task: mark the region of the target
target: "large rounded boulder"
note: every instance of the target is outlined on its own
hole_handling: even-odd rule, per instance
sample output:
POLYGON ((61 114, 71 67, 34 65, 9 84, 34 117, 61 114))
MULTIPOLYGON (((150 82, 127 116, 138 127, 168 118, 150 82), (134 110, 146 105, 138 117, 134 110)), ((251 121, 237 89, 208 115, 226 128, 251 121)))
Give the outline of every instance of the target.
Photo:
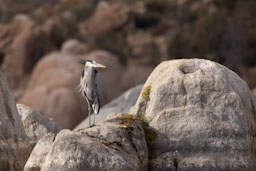
POLYGON ((154 144, 150 158, 149 168, 152 170, 166 170, 170 169, 187 170, 255 170, 256 156, 255 134, 256 132, 255 122, 256 115, 254 98, 247 85, 237 74, 225 67, 212 61, 197 59, 184 59, 163 62, 154 70, 147 80, 136 104, 129 112, 133 114, 147 119, 150 126, 157 132, 157 137, 153 140, 154 144))

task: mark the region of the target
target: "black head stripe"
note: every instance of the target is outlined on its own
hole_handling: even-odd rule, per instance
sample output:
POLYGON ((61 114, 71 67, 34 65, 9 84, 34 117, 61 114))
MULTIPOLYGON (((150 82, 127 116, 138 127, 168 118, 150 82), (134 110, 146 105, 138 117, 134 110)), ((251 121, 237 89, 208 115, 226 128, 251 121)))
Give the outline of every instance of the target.
POLYGON ((90 60, 88 60, 86 61, 92 63, 94 61, 90 60))
POLYGON ((82 79, 84 76, 84 69, 82 72, 82 79))

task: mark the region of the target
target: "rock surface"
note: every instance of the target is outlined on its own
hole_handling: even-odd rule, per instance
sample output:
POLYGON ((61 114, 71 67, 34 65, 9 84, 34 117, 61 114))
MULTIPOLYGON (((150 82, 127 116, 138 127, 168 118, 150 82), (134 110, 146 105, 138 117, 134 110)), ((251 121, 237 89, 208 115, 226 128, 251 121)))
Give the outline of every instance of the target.
MULTIPOLYGON (((253 68, 248 68, 248 69, 244 71, 243 75, 244 79, 250 87, 251 89, 252 87, 252 89, 256 87, 256 78, 255 80, 256 76, 256 67, 251 67, 253 68)), ((253 91, 255 91, 256 89, 253 91)))
POLYGON ((140 121, 132 118, 123 118, 126 114, 116 113, 109 115, 105 121, 91 128, 75 131, 63 130, 56 135, 50 133, 40 139, 30 156, 30 157, 26 164, 24 169, 25 171, 34 170, 40 170, 44 171, 49 170, 60 170, 66 171, 77 170, 75 171, 91 170, 147 170, 148 159, 148 155, 144 132, 140 124, 140 121))
POLYGON ((38 142, 38 140, 48 133, 58 133, 60 130, 60 128, 51 120, 45 117, 38 112, 31 108, 25 105, 21 104, 17 104, 17 106, 18 112, 21 117, 22 122, 27 136, 29 137, 30 141, 31 144, 34 145, 38 142))
POLYGON ((61 51, 63 53, 71 54, 76 55, 83 54, 88 51, 87 50, 87 49, 86 45, 75 39, 71 39, 66 41, 65 41, 62 46, 61 51))
MULTIPOLYGON (((117 98, 113 100, 102 108, 101 108, 100 112, 95 118, 96 123, 97 123, 104 120, 110 113, 117 112, 127 113, 131 107, 135 105, 136 102, 143 87, 143 85, 139 85, 133 88, 132 88, 121 95, 117 98)), ((89 126, 88 122, 89 122, 87 117, 86 119, 81 122, 75 129, 76 130, 84 128, 86 128, 89 126)))
POLYGON ((142 65, 131 65, 127 66, 122 76, 121 81, 122 87, 126 90, 128 90, 130 88, 140 84, 144 84, 150 74, 153 70, 155 68, 142 65))
POLYGON ((140 116, 145 116, 149 122, 150 126, 156 131, 157 137, 154 142, 155 144, 154 153, 150 154, 150 161, 149 168, 152 170, 167 170, 171 169, 182 170, 255 170, 255 160, 256 140, 255 136, 256 130, 255 120, 256 116, 254 99, 246 83, 242 80, 234 72, 219 64, 206 60, 195 59, 187 60, 185 59, 162 62, 152 73, 146 82, 143 90, 135 106, 131 109, 130 113, 140 116))
POLYGON ((130 17, 130 11, 131 11, 129 7, 119 3, 115 4, 111 5, 113 6, 107 8, 103 10, 96 10, 96 12, 87 20, 83 23, 81 24, 80 29, 81 34, 85 37, 89 37, 98 35, 99 34, 103 34, 109 31, 120 28, 121 27, 126 24, 130 17))
POLYGON ((2 67, 3 70, 6 74, 7 79, 10 84, 12 89, 16 89, 25 87, 27 82, 28 77, 32 71, 35 65, 41 57, 52 50, 56 48, 56 44, 52 43, 53 39, 57 39, 56 31, 56 23, 51 23, 47 22, 42 26, 38 26, 29 16, 25 15, 17 15, 13 22, 13 23, 0 26, 0 50, 4 55, 4 59, 2 67))
POLYGON ((252 92, 256 97, 256 89, 255 87, 252 91, 252 92))
POLYGON ((13 97, 11 93, 7 82, 2 72, 0 72, 0 170, 22 170, 29 155, 32 149, 29 144, 29 140, 25 133, 24 129, 22 125, 21 119, 17 111, 16 105, 13 97))

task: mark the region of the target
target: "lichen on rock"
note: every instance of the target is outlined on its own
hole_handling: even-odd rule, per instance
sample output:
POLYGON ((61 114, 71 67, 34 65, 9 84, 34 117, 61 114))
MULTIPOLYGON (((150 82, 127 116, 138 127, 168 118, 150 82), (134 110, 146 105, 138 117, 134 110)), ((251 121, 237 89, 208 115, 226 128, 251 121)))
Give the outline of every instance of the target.
POLYGON ((147 120, 143 115, 139 117, 129 114, 123 114, 122 116, 121 123, 127 127, 127 133, 132 136, 131 132, 131 128, 133 128, 135 120, 140 121, 141 127, 143 128, 145 136, 145 139, 147 143, 148 151, 149 155, 151 155, 153 154, 155 150, 155 146, 154 141, 157 137, 157 134, 153 128, 151 127, 150 126, 147 120))
POLYGON ((142 95, 141 93, 142 98, 147 99, 145 100, 150 100, 150 99, 151 85, 148 86, 143 89, 142 95))

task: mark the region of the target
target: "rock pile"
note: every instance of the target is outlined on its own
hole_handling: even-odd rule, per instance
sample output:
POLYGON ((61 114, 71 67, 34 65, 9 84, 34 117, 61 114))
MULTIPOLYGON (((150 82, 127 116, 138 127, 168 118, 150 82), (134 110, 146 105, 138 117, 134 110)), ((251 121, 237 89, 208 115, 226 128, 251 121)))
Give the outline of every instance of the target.
POLYGON ((255 142, 255 133, 256 129, 255 120, 255 98, 250 91, 246 83, 242 80, 232 71, 223 66, 209 60, 192 59, 190 60, 176 60, 163 62, 155 69, 146 82, 142 91, 134 107, 128 112, 134 115, 118 113, 111 114, 103 121, 93 127, 73 131, 63 130, 57 134, 48 134, 39 140, 25 166, 25 170, 39 169, 44 170, 99 170, 103 169, 110 170, 213 170, 255 170, 256 149, 255 142))
POLYGON ((45 118, 29 107, 18 104, 19 114, 7 83, 2 73, 0 73, 0 103, 1 107, 0 142, 0 170, 21 170, 25 166, 24 170, 104 170, 207 170, 255 170, 256 156, 255 136, 256 128, 256 98, 250 91, 246 83, 232 71, 221 65, 211 61, 197 59, 185 60, 164 61, 157 66, 146 82, 134 107, 130 108, 129 114, 121 113, 112 113, 94 127, 81 129, 72 131, 68 130, 61 130, 50 120, 45 118), (34 150, 30 153, 33 146, 34 150))

